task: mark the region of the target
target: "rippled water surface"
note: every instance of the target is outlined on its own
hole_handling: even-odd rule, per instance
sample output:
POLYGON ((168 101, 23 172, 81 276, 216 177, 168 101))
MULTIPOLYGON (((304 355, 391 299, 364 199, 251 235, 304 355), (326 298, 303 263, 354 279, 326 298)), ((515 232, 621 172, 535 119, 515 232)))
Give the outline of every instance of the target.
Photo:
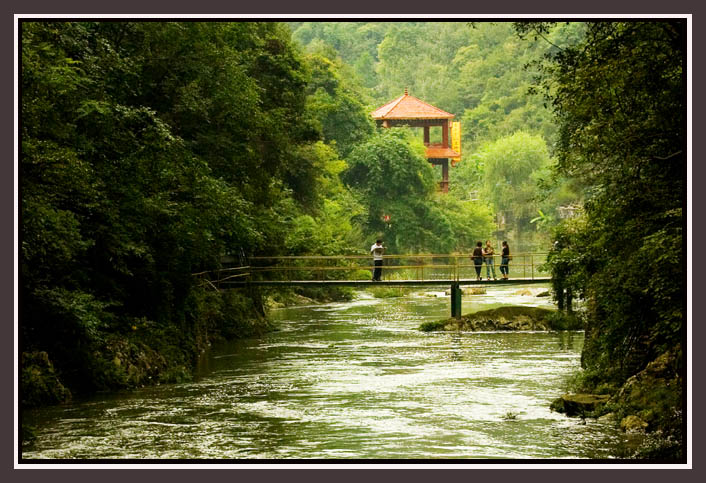
MULTIPOLYGON (((609 458, 620 437, 608 424, 571 418, 549 411, 550 402, 564 391, 566 378, 578 368, 583 336, 580 332, 552 333, 421 333, 418 328, 422 322, 448 317, 449 297, 432 297, 422 292, 398 298, 377 299, 364 293, 350 303, 280 309, 271 313, 282 329, 259 339, 245 340, 215 348, 204 363, 197 382, 153 387, 25 413, 25 423, 36 427, 37 440, 22 452, 23 459, 77 458, 82 459, 308 459, 327 460, 370 459, 609 458)), ((489 288, 486 295, 464 295, 463 313, 506 304, 549 306, 547 298, 518 294, 518 287, 489 288)))

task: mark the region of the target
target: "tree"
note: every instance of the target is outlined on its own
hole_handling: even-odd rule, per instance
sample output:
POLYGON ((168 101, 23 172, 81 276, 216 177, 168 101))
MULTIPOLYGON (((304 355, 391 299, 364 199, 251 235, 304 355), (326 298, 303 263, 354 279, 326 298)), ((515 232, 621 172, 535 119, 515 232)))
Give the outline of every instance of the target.
POLYGON ((406 253, 427 252, 446 253, 470 247, 478 237, 487 235, 492 229, 492 217, 486 208, 438 194, 433 166, 423 156, 424 148, 405 128, 381 129, 366 142, 357 146, 349 156, 349 167, 343 174, 344 181, 359 193, 360 200, 367 208, 367 217, 363 222, 364 230, 373 237, 384 235, 391 253, 406 253))
POLYGON ((312 74, 306 90, 308 97, 308 109, 320 124, 324 141, 333 145, 344 158, 352 150, 355 145, 368 137, 373 132, 373 123, 363 104, 359 100, 362 96, 358 93, 360 89, 350 79, 346 80, 342 72, 346 68, 338 61, 329 59, 321 55, 311 53, 307 58, 307 62, 312 74))
MULTIPOLYGON (((476 145, 510 135, 519 130, 541 135, 551 143, 555 132, 555 126, 551 119, 551 112, 545 107, 542 97, 527 95, 534 86, 536 71, 534 64, 551 48, 549 44, 524 42, 515 35, 509 23, 477 23, 471 30, 471 40, 467 45, 459 49, 453 61, 454 77, 458 79, 458 96, 465 100, 462 118, 464 125, 464 145, 476 145)), ((556 43, 563 44, 569 26, 552 29, 553 39, 556 43)))
POLYGON ((318 202, 318 187, 302 183, 297 173, 315 172, 324 157, 301 154, 321 136, 306 108, 307 69, 282 24, 246 22, 22 22, 21 130, 21 214, 20 289, 23 349, 46 351, 72 388, 93 389, 125 384, 112 369, 108 340, 129 337, 137 321, 149 321, 157 345, 166 339, 181 363, 196 355, 200 315, 194 272, 219 267, 222 255, 231 251, 253 253, 265 246, 283 245, 286 238, 276 222, 285 199, 296 198, 305 209, 318 202))
MULTIPOLYGON (((582 362, 591 373, 622 382, 657 356, 668 351, 679 351, 683 327, 683 257, 682 248, 685 118, 683 70, 685 23, 679 19, 660 22, 596 22, 588 24, 585 39, 574 46, 556 52, 544 67, 546 93, 550 95, 559 120, 558 173, 581 181, 588 194, 584 207, 586 220, 578 226, 559 228, 556 234, 558 243, 550 256, 550 264, 572 290, 587 297, 589 301, 587 337, 582 362)), ((545 24, 524 24, 518 27, 524 33, 548 31, 545 24)))
POLYGON ((360 228, 352 221, 364 213, 364 209, 356 198, 342 183, 339 176, 347 167, 346 162, 340 159, 334 148, 321 142, 298 148, 300 156, 315 160, 316 172, 306 181, 310 189, 310 195, 313 199, 307 203, 310 208, 304 212, 289 200, 284 201, 277 224, 282 232, 284 243, 282 251, 289 255, 332 255, 349 253, 352 247, 360 247, 363 242, 360 236, 360 228))
MULTIPOLYGON (((418 219, 418 215, 410 205, 416 206, 433 192, 435 185, 433 168, 426 161, 422 154, 423 147, 412 148, 408 132, 402 129, 381 129, 367 141, 357 146, 351 153, 348 160, 349 167, 343 174, 343 181, 358 191, 367 209, 367 218, 363 223, 369 233, 384 232, 387 225, 383 220, 384 215, 394 216, 394 222, 411 223, 418 219)), ((409 246, 411 241, 401 241, 402 245, 409 246)))
POLYGON ((528 223, 530 218, 536 214, 537 206, 536 199, 538 192, 536 174, 549 166, 550 161, 547 147, 545 141, 540 136, 533 136, 525 132, 518 132, 512 135, 484 145, 474 156, 483 167, 483 187, 482 198, 490 201, 497 211, 504 214, 509 223, 515 225, 520 229, 528 223))

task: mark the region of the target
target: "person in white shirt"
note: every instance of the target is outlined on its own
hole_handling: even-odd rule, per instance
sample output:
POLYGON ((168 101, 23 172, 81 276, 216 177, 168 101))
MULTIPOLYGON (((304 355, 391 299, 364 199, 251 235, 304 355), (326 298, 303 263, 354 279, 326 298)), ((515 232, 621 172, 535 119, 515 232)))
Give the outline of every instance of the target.
POLYGON ((375 244, 372 245, 370 251, 373 256, 374 265, 375 267, 372 279, 372 281, 381 281, 381 276, 383 261, 383 255, 385 248, 382 244, 384 242, 380 239, 378 239, 375 244))

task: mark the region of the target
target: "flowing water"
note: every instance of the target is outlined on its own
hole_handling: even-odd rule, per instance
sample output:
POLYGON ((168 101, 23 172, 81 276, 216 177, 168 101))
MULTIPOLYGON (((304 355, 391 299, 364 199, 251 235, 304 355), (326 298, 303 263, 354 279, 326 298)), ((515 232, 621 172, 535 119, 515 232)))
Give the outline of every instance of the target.
MULTIPOLYGON (((127 393, 98 397, 61 406, 25 412, 24 423, 34 427, 37 439, 22 450, 22 459, 201 459, 260 460, 312 459, 335 462, 350 460, 414 460, 610 458, 622 438, 609 423, 567 417, 549 410, 550 402, 564 391, 567 378, 578 369, 583 337, 581 332, 548 333, 544 332, 424 333, 417 330, 421 323, 449 317, 449 298, 424 291, 396 298, 379 299, 363 292, 352 302, 274 310, 271 314, 281 329, 258 339, 242 340, 212 349, 194 382, 145 388, 127 393)), ((538 286, 531 287, 535 295, 518 295, 518 286, 490 287, 485 295, 463 295, 463 313, 504 305, 550 306, 547 298, 536 297, 538 286)))

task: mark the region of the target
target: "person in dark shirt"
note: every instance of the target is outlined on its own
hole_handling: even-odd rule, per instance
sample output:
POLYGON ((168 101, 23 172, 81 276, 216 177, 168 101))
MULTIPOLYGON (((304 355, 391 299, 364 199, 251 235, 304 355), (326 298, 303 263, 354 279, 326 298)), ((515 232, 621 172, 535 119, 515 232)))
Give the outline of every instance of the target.
POLYGON ((502 241, 502 246, 500 270, 503 279, 507 280, 509 275, 509 261, 511 258, 509 247, 506 241, 502 241))
POLYGON ((482 242, 478 241, 473 251, 471 258, 473 260, 474 266, 477 276, 477 280, 482 280, 481 273, 483 261, 483 257, 482 242))

